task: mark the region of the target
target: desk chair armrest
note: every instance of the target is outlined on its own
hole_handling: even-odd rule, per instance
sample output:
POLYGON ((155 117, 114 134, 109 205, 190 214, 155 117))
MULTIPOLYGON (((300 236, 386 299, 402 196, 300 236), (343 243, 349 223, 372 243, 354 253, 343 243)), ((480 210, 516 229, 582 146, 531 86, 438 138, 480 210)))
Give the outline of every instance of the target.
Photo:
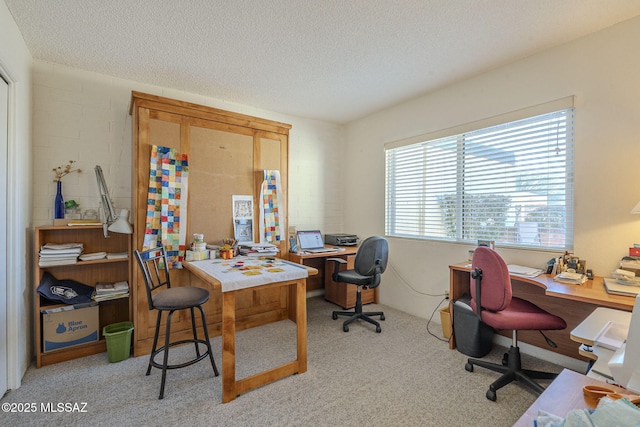
POLYGON ((333 281, 338 282, 337 278, 340 270, 340 265, 343 264, 347 264, 347 260, 346 260, 342 258, 327 258, 326 261, 330 261, 334 262, 334 270, 332 275, 333 281))

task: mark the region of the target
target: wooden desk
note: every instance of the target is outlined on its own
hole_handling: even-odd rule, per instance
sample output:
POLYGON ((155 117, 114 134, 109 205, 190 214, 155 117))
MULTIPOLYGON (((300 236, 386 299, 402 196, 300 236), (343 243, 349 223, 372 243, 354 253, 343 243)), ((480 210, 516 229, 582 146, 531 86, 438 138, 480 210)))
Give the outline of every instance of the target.
MULTIPOLYGON (((346 309, 354 308, 356 299, 356 286, 351 286, 339 285, 333 280, 331 276, 334 270, 334 263, 326 263, 326 258, 342 258, 349 262, 345 265, 341 266, 341 269, 352 269, 354 265, 355 255, 358 249, 356 246, 341 247, 341 250, 337 252, 321 253, 289 253, 289 260, 297 263, 315 268, 321 273, 307 280, 307 291, 310 291, 324 288, 325 293, 324 295, 325 299, 346 309)), ((375 288, 362 291, 362 300, 363 304, 374 303, 378 303, 378 290, 375 288)))
MULTIPOLYGON (((222 398, 223 404, 232 401, 240 394, 293 374, 307 372, 307 327, 306 304, 306 279, 295 280, 264 284, 255 286, 261 288, 291 286, 291 300, 295 301, 295 319, 297 327, 297 355, 296 360, 240 380, 236 380, 235 363, 236 291, 222 292, 222 398)), ((222 284, 214 277, 188 262, 183 262, 184 268, 202 280, 210 284, 215 288, 222 289, 222 284)), ((317 274, 317 269, 307 267, 308 275, 317 274)))
POLYGON ((604 387, 624 393, 628 393, 625 389, 590 378, 586 376, 567 369, 564 369, 559 375, 527 410, 514 425, 516 427, 531 427, 538 414, 539 409, 564 418, 571 410, 588 408, 593 410, 597 405, 599 400, 584 396, 583 389, 584 385, 596 385, 604 387))
MULTIPOLYGON (((603 278, 597 277, 580 285, 565 284, 554 281, 552 276, 543 274, 534 278, 525 278, 511 275, 513 295, 528 300, 551 313, 561 316, 567 323, 567 329, 559 331, 545 331, 546 335, 558 344, 558 349, 553 349, 547 345, 544 339, 538 331, 519 331, 518 340, 524 342, 577 359, 586 360, 584 356, 580 355, 577 347, 570 337, 570 333, 599 306, 631 311, 635 301, 635 297, 609 294, 605 290, 603 278)), ((449 265, 450 273, 450 297, 452 301, 470 293, 470 262, 449 265)), ((455 336, 450 341, 450 348, 455 348, 455 336)), ((504 335, 511 338, 511 331, 505 331, 504 335)))

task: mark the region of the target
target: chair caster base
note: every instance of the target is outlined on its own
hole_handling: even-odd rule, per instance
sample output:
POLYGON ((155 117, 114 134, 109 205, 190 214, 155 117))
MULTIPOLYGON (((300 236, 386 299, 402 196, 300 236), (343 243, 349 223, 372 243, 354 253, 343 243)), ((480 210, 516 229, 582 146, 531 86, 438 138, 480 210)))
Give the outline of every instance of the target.
POLYGON ((496 393, 495 391, 489 390, 486 393, 486 397, 487 399, 495 402, 497 398, 496 393))
POLYGON ((473 365, 470 363, 466 363, 465 368, 465 370, 469 372, 473 372, 474 370, 473 365))

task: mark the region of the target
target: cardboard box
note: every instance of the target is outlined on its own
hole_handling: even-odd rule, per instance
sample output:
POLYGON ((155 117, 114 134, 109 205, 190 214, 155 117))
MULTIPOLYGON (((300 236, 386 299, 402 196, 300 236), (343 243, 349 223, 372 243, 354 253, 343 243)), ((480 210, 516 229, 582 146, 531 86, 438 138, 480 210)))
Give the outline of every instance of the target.
POLYGON ((98 304, 94 306, 46 313, 42 313, 43 333, 43 351, 50 351, 91 342, 98 341, 99 337, 99 309, 98 304))

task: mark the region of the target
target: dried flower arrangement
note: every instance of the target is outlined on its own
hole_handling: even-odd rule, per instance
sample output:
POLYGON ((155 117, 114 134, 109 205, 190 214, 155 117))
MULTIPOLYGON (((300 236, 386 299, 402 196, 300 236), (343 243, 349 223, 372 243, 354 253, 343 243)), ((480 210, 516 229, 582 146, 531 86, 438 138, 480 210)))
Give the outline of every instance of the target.
POLYGON ((64 176, 65 176, 71 173, 76 172, 80 173, 82 169, 72 169, 73 165, 75 162, 74 160, 70 160, 68 164, 65 166, 59 166, 55 168, 53 168, 53 171, 55 175, 54 182, 60 182, 64 176))

